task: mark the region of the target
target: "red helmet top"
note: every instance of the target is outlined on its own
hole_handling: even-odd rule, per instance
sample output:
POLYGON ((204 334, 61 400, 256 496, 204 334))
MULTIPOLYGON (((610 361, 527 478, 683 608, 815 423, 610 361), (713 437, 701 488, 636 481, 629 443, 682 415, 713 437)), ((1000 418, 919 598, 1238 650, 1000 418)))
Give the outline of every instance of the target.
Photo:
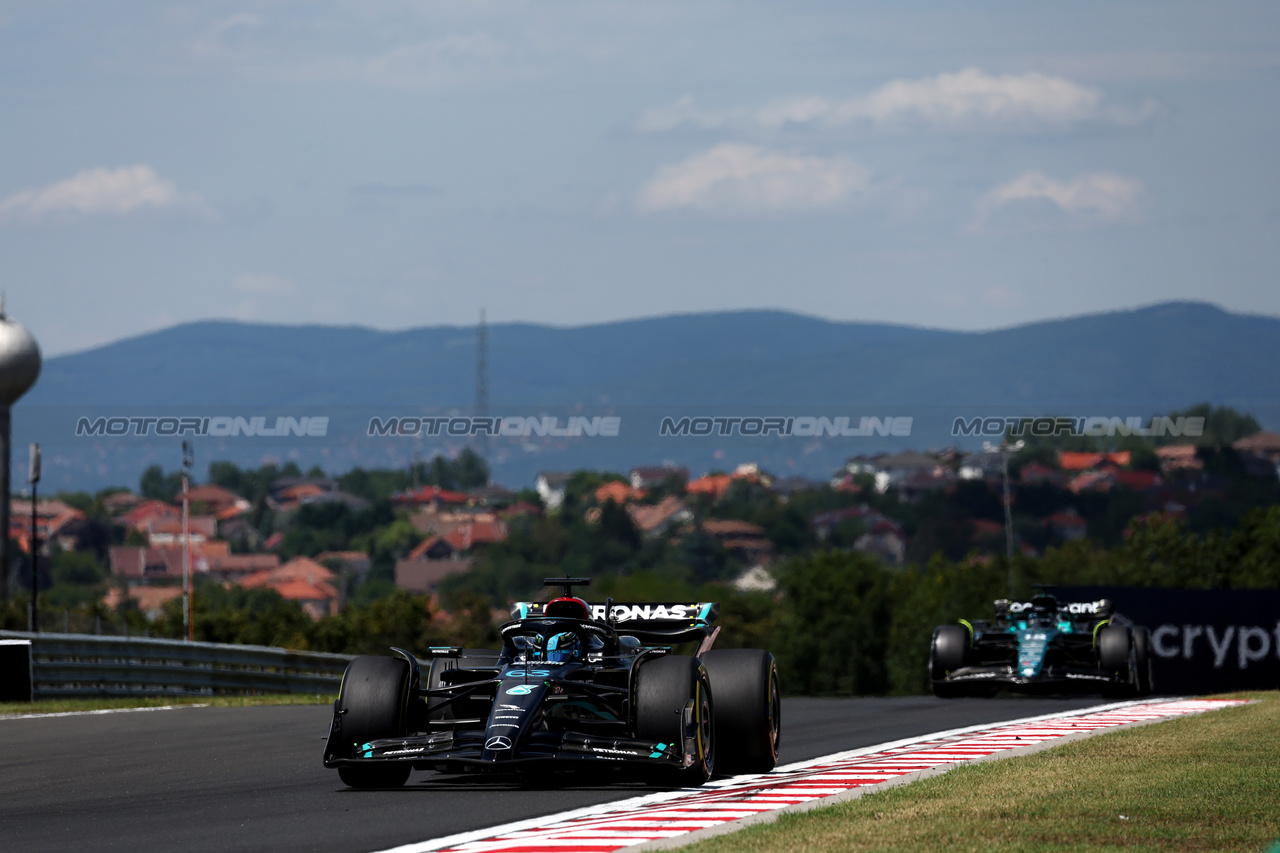
POLYGON ((565 616, 583 619, 589 618, 589 612, 587 603, 581 599, 574 597, 560 597, 547 603, 544 610, 545 615, 553 617, 565 616))

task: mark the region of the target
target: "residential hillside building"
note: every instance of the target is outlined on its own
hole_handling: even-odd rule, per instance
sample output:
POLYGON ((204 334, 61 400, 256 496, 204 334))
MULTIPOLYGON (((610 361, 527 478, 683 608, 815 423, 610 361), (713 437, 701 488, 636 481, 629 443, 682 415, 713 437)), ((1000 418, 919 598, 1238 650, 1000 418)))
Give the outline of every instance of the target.
POLYGON ((689 478, 689 473, 687 468, 670 463, 665 463, 658 466, 639 466, 631 469, 629 473, 629 480, 633 489, 651 489, 662 485, 670 478, 675 477, 683 481, 687 482, 689 478))
POLYGON ((635 527, 646 537, 655 538, 680 528, 693 521, 694 514, 677 496, 669 495, 654 505, 628 504, 626 508, 635 527))
MULTIPOLYGON (((220 520, 229 520, 249 511, 252 507, 249 501, 229 489, 213 484, 192 485, 187 495, 192 507, 201 507, 209 514, 220 520)), ((177 500, 182 499, 179 494, 177 500)))
MULTIPOLYGON (((37 501, 35 513, 36 525, 36 534, 41 544, 41 553, 49 554, 53 547, 68 551, 76 549, 85 519, 83 512, 57 500, 37 501)), ((32 530, 32 509, 30 500, 10 499, 9 539, 17 541, 23 551, 30 551, 30 538, 32 530)))
POLYGON ((245 588, 268 588, 274 590, 287 600, 295 601, 314 619, 337 614, 340 606, 340 596, 335 584, 336 574, 314 560, 307 557, 299 556, 276 568, 255 573, 242 579, 239 584, 245 588))
POLYGON ((537 476, 535 483, 535 489, 547 510, 556 511, 563 503, 567 484, 571 476, 571 472, 540 472, 537 476))

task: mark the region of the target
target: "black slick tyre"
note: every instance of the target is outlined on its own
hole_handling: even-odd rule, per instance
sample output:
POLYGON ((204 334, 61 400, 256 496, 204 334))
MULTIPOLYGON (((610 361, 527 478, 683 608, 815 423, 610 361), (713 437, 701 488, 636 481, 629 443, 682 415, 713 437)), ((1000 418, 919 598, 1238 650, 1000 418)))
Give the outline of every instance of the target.
MULTIPOLYGON (((425 678, 427 690, 437 690, 445 686, 444 673, 456 669, 481 668, 497 665, 497 653, 484 649, 464 649, 458 658, 441 657, 433 658, 427 668, 428 673, 425 678)), ((445 705, 427 716, 428 720, 452 720, 487 715, 487 702, 482 699, 473 699, 445 705)), ((427 697, 427 707, 443 702, 443 697, 427 697)))
POLYGON ((1140 676, 1136 662, 1135 646, 1132 632, 1128 627, 1112 623, 1104 626, 1098 632, 1096 643, 1099 666, 1120 679, 1107 687, 1103 694, 1115 698, 1125 698, 1138 694, 1140 689, 1140 676))
POLYGON ((1116 673, 1121 673, 1129 667, 1132 642, 1129 629, 1125 626, 1112 623, 1099 628, 1096 644, 1098 662, 1101 668, 1116 673))
POLYGON ((970 638, 968 630, 963 625, 950 624, 937 627, 934 632, 930 651, 929 674, 934 695, 940 698, 958 698, 969 694, 964 685, 949 683, 945 680, 951 672, 964 666, 968 657, 970 638))
POLYGON ((643 662, 636 678, 636 722, 637 738, 684 746, 688 741, 692 763, 676 772, 656 775, 649 780, 656 784, 677 784, 687 786, 698 786, 709 780, 715 769, 715 731, 711 687, 706 671, 697 658, 685 656, 667 656, 643 662))
MULTIPOLYGON (((345 751, 353 756, 362 744, 375 739, 397 737, 404 733, 410 665, 402 659, 378 656, 360 656, 350 663, 343 677, 338 704, 342 717, 340 737, 345 751)), ((408 780, 412 767, 407 762, 363 765, 344 765, 339 768, 339 776, 345 784, 356 788, 400 787, 408 780)))
POLYGON ((722 749, 717 759, 716 770, 721 773, 763 773, 772 770, 777 764, 781 730, 781 710, 777 663, 768 651, 753 649, 730 649, 708 652, 700 658, 708 674, 715 702, 714 711, 715 737, 718 743, 733 746, 728 751, 722 749))

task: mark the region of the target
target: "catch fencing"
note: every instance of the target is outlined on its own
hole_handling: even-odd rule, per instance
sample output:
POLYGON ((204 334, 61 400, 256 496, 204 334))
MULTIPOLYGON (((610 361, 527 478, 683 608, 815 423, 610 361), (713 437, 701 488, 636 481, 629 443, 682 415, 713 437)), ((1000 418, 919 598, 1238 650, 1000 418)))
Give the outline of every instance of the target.
POLYGON ((268 693, 336 694, 343 673, 352 656, 289 650, 281 648, 157 639, 0 631, 0 640, 19 641, 6 644, 10 652, 30 641, 29 677, 32 700, 66 697, 149 695, 172 696, 268 693))

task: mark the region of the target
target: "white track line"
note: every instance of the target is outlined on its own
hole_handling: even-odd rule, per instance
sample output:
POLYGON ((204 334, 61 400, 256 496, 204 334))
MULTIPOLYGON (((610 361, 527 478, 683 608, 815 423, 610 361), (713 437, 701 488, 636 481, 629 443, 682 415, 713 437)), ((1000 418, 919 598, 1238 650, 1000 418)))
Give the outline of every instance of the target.
POLYGON ((173 710, 184 708, 196 708, 209 707, 204 703, 159 706, 149 707, 110 709, 47 713, 17 714, 8 714, 0 715, 0 720, 35 719, 113 714, 173 710))
POLYGON ((448 850, 460 853, 548 853, 564 849, 592 853, 672 847, 763 820, 773 820, 780 812, 810 808, 941 773, 961 763, 1022 754, 1119 727, 1167 719, 1244 702, 1199 700, 1160 700, 1124 702, 1003 722, 960 728, 838 753, 777 768, 769 774, 740 776, 715 781, 701 787, 651 794, 396 847, 379 853, 429 853, 448 850))

